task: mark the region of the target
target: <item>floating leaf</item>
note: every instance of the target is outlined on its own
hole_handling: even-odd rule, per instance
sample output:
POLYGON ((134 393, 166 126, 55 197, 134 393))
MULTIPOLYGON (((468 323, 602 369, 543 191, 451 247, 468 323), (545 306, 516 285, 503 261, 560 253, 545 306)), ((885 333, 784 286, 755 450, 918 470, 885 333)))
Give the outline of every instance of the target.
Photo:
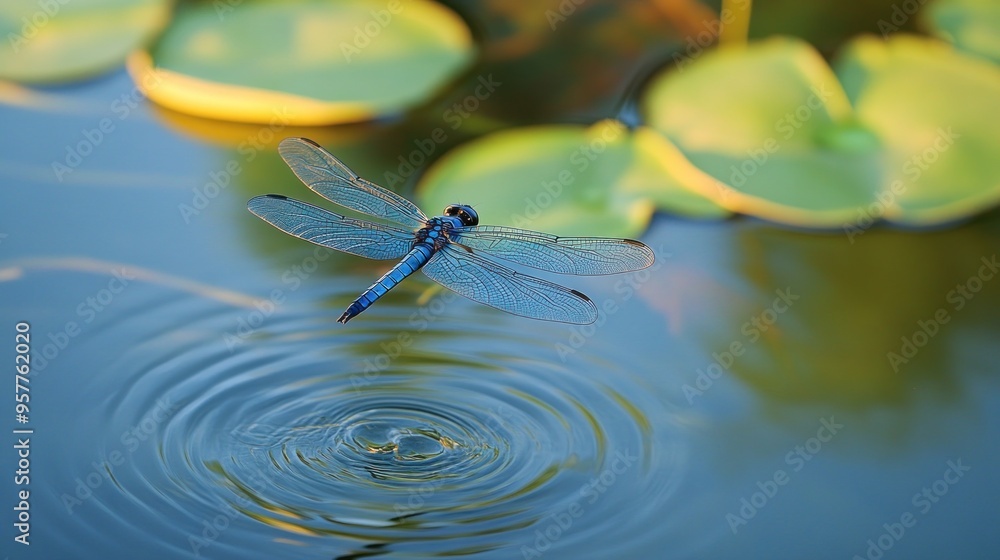
POLYGON ((171 4, 170 0, 90 0, 83 2, 64 0, 38 1, 16 0, 4 2, 0 8, 0 36, 4 38, 0 51, 0 78, 33 83, 61 82, 85 78, 118 67, 132 50, 145 44, 169 22, 171 4))
POLYGON ((230 6, 218 3, 194 5, 180 12, 172 26, 149 53, 138 53, 129 60, 130 73, 149 98, 172 109, 205 117, 237 121, 269 123, 279 118, 286 125, 316 125, 365 120, 396 112, 425 99, 468 63, 474 50, 468 28, 456 14, 434 2, 422 0, 356 0, 333 2, 314 0, 263 0, 230 6))
POLYGON ((680 73, 667 74, 656 79, 645 94, 643 109, 649 124, 679 146, 693 164, 729 187, 702 192, 730 209, 790 223, 836 225, 851 218, 855 207, 870 202, 878 184, 877 166, 872 164, 878 150, 861 150, 850 147, 838 149, 830 139, 851 129, 851 109, 843 90, 821 56, 803 42, 779 38, 745 48, 721 49, 706 56, 680 73))
POLYGON ((1000 63, 1000 4, 994 0, 937 0, 929 5, 923 12, 924 18, 937 35, 952 42, 959 48, 967 52, 978 54, 988 58, 996 63, 1000 63))
POLYGON ((1000 201, 997 178, 1000 174, 992 156, 1000 146, 995 136, 998 115, 987 106, 1000 95, 1000 72, 984 63, 962 56, 937 41, 899 36, 885 43, 868 37, 852 44, 839 67, 847 92, 816 50, 797 40, 773 39, 742 49, 719 49, 683 71, 656 77, 642 99, 647 122, 680 148, 693 164, 725 185, 705 188, 705 183, 687 183, 729 209, 785 223, 810 227, 866 226, 880 217, 903 223, 928 224, 954 220, 1000 201), (955 143, 953 134, 970 139, 955 143))
POLYGON ((1000 202, 1000 139, 995 132, 1000 129, 1000 114, 996 110, 1000 92, 1000 69, 985 61, 962 55, 946 44, 914 37, 898 37, 887 43, 871 38, 861 39, 852 44, 837 66, 858 116, 885 144, 883 184, 902 187, 888 216, 894 221, 918 225, 941 223, 961 219, 1000 202))
POLYGON ((424 208, 432 212, 452 203, 467 203, 477 208, 484 223, 522 227, 569 235, 637 236, 645 229, 655 204, 680 214, 701 217, 719 217, 727 213, 709 200, 680 186, 681 181, 710 180, 695 169, 674 149, 654 131, 643 129, 630 131, 618 121, 606 120, 588 127, 577 125, 558 125, 518 128, 489 135, 452 151, 430 169, 417 187, 424 208))

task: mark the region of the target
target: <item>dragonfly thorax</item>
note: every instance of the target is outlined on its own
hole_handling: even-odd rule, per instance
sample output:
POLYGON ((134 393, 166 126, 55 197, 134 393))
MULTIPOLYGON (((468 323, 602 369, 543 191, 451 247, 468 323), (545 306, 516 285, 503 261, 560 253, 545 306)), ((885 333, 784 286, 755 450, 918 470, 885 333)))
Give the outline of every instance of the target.
POLYGON ((436 252, 441 249, 449 242, 449 235, 452 229, 458 227, 462 227, 462 223, 458 217, 440 216, 426 220, 425 226, 415 232, 414 246, 421 244, 431 244, 436 252))

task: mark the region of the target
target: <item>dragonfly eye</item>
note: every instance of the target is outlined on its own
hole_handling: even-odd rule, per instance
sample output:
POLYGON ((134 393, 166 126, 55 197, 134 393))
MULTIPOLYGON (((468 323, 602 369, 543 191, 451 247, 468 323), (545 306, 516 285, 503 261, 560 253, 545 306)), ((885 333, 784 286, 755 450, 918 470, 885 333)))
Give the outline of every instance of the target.
POLYGON ((474 209, 467 205, 450 205, 444 209, 445 215, 459 218, 463 225, 468 226, 473 226, 478 225, 479 221, 478 215, 474 209))

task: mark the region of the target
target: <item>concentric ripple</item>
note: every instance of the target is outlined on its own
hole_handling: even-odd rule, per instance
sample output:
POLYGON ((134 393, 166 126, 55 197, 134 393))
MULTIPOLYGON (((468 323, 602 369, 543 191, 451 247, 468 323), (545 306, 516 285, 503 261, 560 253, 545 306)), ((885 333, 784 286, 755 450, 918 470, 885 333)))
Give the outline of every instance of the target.
MULTIPOLYGON (((414 326, 411 308, 388 300, 349 328, 331 324, 332 309, 287 306, 250 331, 231 336, 249 311, 219 306, 207 313, 204 302, 179 298, 160 301, 161 308, 145 311, 179 317, 184 327, 164 334, 132 325, 138 343, 93 379, 88 392, 104 395, 94 413, 105 415, 113 426, 97 445, 104 455, 119 449, 127 460, 108 469, 114 484, 97 489, 78 509, 112 514, 77 517, 76 522, 119 525, 119 534, 148 537, 150 522, 170 527, 157 532, 165 549, 208 557, 282 556, 293 546, 297 557, 353 557, 392 553, 417 557, 482 553, 503 558, 558 549, 571 556, 599 543, 606 550, 643 542, 681 475, 684 457, 672 438, 670 413, 645 390, 640 380, 609 361, 600 368, 564 365, 553 349, 566 328, 509 318, 470 305, 467 324, 457 326, 453 317, 414 326), (613 521, 620 512, 628 512, 629 525, 613 521)), ((69 480, 87 475, 84 464, 65 477, 69 480)))

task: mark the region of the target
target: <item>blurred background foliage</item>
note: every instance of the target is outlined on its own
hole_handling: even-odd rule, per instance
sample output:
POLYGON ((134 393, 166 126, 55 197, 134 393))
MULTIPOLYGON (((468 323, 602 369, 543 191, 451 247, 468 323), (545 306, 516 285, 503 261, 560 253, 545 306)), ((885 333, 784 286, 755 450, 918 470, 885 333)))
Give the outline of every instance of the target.
POLYGON ((10 40, 0 54, 0 77, 27 83, 61 83, 95 76, 125 64, 141 92, 163 107, 163 120, 187 133, 236 148, 268 124, 275 136, 303 135, 316 139, 363 174, 394 189, 414 189, 431 211, 456 197, 487 208, 495 223, 509 223, 543 201, 550 211, 539 214, 532 227, 569 234, 585 221, 593 234, 639 236, 655 209, 695 217, 725 217, 734 211, 800 227, 855 229, 883 219, 911 225, 952 223, 994 206, 1000 198, 996 100, 1000 95, 998 7, 987 0, 940 0, 897 2, 886 0, 815 5, 790 2, 659 0, 614 2, 369 0, 101 0, 85 3, 15 1, 0 8, 0 28, 10 40), (623 125, 611 144, 591 133, 606 118, 623 125), (549 202, 550 186, 562 173, 564 188, 549 202), (731 30, 722 48, 716 42, 724 28, 731 30), (749 38, 740 32, 749 18, 749 38))

